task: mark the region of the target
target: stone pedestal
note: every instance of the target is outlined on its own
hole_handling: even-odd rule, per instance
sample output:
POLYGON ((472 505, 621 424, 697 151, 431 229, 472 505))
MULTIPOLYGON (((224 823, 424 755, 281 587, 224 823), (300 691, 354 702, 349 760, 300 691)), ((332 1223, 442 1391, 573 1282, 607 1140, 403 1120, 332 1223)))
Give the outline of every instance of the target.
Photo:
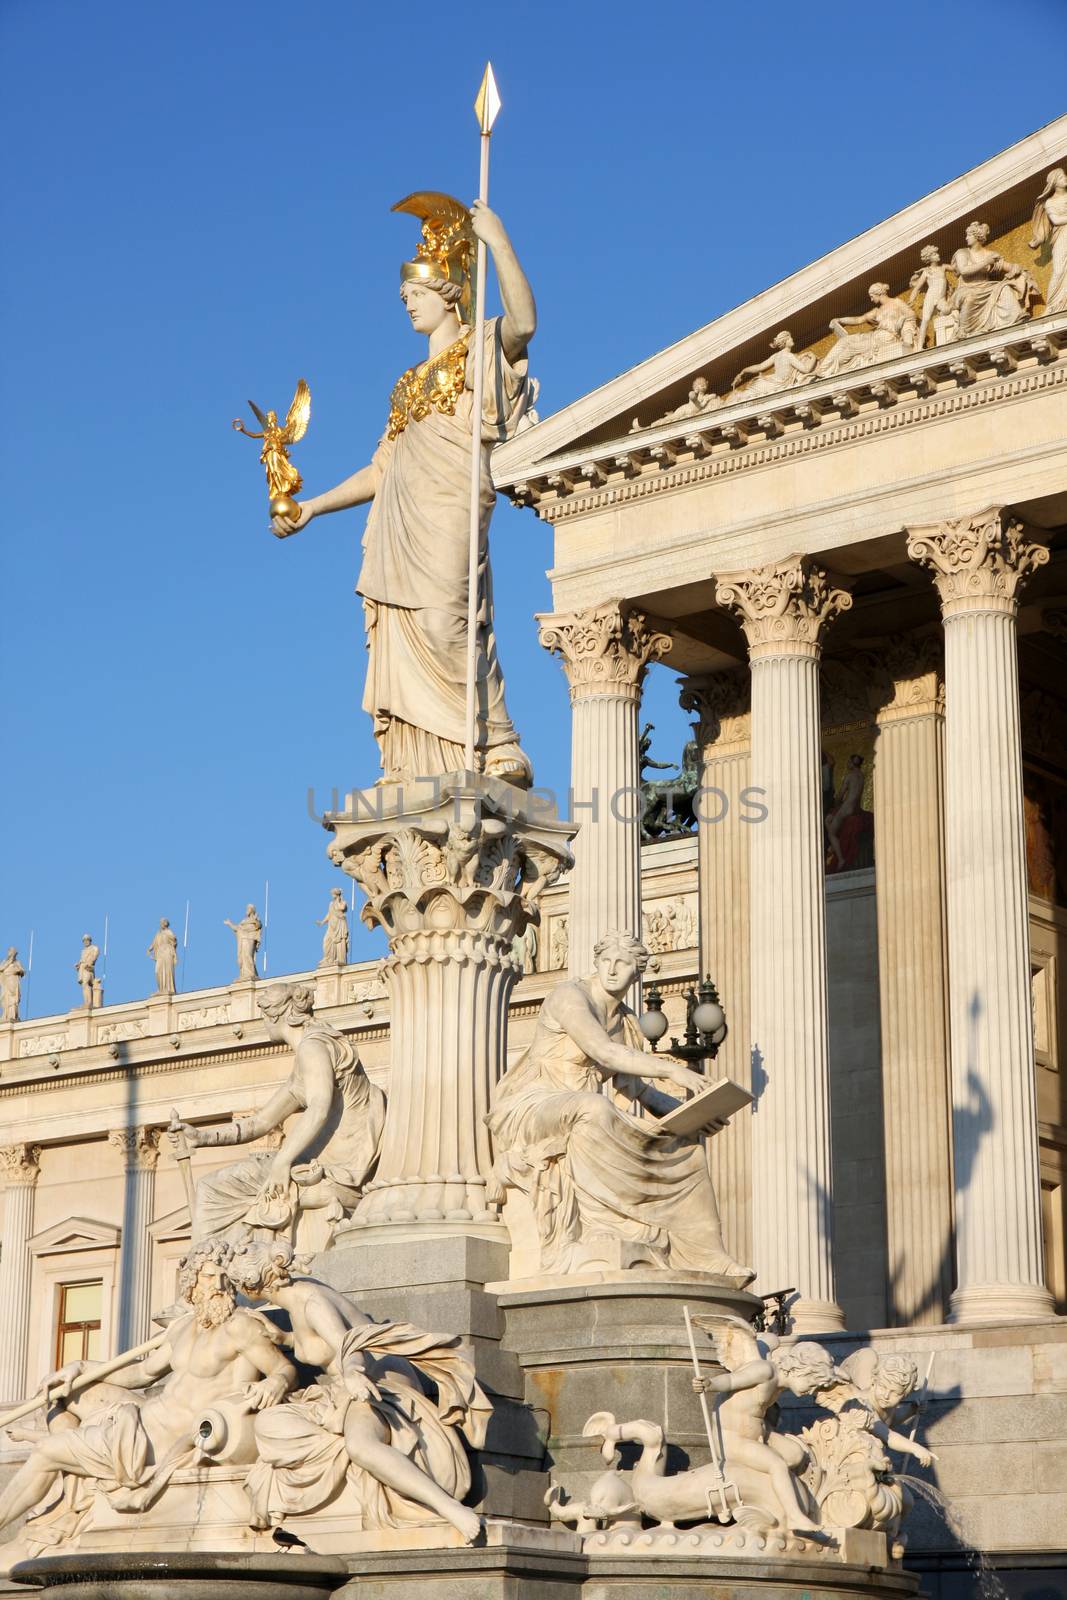
POLYGON ((571 977, 586 977, 593 969, 593 947, 604 933, 614 928, 641 936, 640 845, 641 803, 638 722, 641 688, 647 665, 670 650, 670 637, 650 630, 640 613, 629 611, 617 600, 571 613, 538 616, 541 644, 560 658, 569 681, 572 715, 571 810, 580 825, 570 883, 568 964, 571 977))
POLYGON ((3 1247, 0 1256, 0 1400, 13 1402, 25 1398, 31 1261, 27 1245, 32 1234, 35 1190, 39 1172, 39 1147, 24 1143, 0 1148, 0 1185, 3 1189, 3 1247))
MULTIPOLYGON (((716 1059, 715 1071, 751 1091, 751 1045, 749 987, 750 906, 749 845, 753 822, 741 795, 750 782, 750 675, 747 668, 682 681, 680 700, 683 708, 697 714, 695 731, 702 757, 701 792, 697 800, 700 975, 710 974, 724 1003, 729 1031, 716 1059)), ((727 1241, 738 1260, 752 1261, 751 1170, 752 1108, 746 1104, 707 1145, 709 1163, 727 1241)))
POLYGON ((141 1126, 110 1131, 107 1141, 123 1155, 125 1183, 116 1336, 116 1349, 128 1349, 151 1336, 151 1252, 152 1240, 149 1228, 153 1220, 155 1176, 159 1153, 159 1131, 141 1126))
POLYGON ((336 1557, 277 1551, 271 1554, 187 1554, 172 1551, 155 1555, 149 1552, 100 1554, 84 1552, 66 1556, 42 1557, 17 1564, 17 1583, 61 1594, 64 1600, 321 1600, 344 1583, 347 1573, 346 1564, 336 1557))
POLYGON ((492 1158, 485 1120, 491 1089, 505 1069, 507 1004, 516 975, 511 943, 536 916, 540 891, 570 864, 571 827, 543 810, 534 817, 521 793, 499 781, 455 773, 432 783, 382 786, 348 796, 346 811, 325 819, 334 836, 330 858, 355 878, 367 897, 362 920, 386 930, 391 951, 383 966, 391 1007, 391 1062, 387 1112, 379 1167, 356 1212, 357 1225, 500 1227, 484 1196, 492 1158))
POLYGON ((908 532, 910 557, 930 568, 941 599, 945 642, 946 738, 946 847, 953 1139, 958 1284, 952 1298, 953 1320, 971 1322, 1000 1318, 1025 1319, 1049 1315, 1053 1303, 1044 1283, 1022 779, 1016 621, 1018 589, 1032 570, 1049 560, 1046 547, 1026 542, 1021 525, 996 508, 975 516, 908 532))
POLYGON ((953 1271, 952 1184, 946 996, 948 979, 944 868, 944 697, 941 639, 905 637, 892 642, 880 656, 881 673, 874 680, 878 730, 874 812, 886 1194, 888 1318, 891 1325, 940 1324, 946 1318, 953 1271))
MULTIPOLYGON (((693 1392, 691 1356, 686 1334, 683 1305, 695 1313, 751 1317, 760 1306, 757 1298, 707 1273, 635 1268, 615 1274, 580 1274, 492 1284, 505 1320, 503 1348, 513 1353, 524 1375, 525 1399, 541 1419, 546 1435, 552 1482, 563 1486, 570 1498, 581 1499, 604 1468, 595 1442, 582 1436, 583 1425, 594 1412, 609 1410, 621 1421, 649 1417, 663 1425, 671 1444, 706 1460, 707 1444, 698 1398, 693 1392)), ((713 1347, 706 1335, 697 1332, 698 1347, 706 1364, 714 1365, 713 1347)))
POLYGON ((752 670, 751 781, 768 814, 751 828, 751 1036, 755 1106, 752 1119, 753 1261, 764 1293, 795 1286, 799 1297, 792 1309, 796 1332, 815 1333, 844 1326, 835 1295, 832 1252, 832 1201, 819 698, 819 664, 822 629, 852 601, 804 557, 720 579, 716 593, 720 604, 736 612, 748 639, 752 670))

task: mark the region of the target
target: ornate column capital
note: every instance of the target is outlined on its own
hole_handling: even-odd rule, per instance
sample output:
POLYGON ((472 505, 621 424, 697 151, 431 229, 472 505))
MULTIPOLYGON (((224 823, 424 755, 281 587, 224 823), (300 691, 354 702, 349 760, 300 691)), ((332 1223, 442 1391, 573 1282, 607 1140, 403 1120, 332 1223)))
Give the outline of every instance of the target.
POLYGON ((35 1185, 39 1176, 39 1159, 42 1146, 25 1143, 18 1143, 10 1146, 0 1147, 0 1187, 29 1187, 35 1185))
POLYGON ((940 596, 943 618, 947 621, 966 613, 995 611, 1015 615, 1019 589, 1031 573, 1050 559, 1046 546, 1026 541, 1024 525, 1000 507, 993 507, 972 516, 948 520, 934 525, 906 530, 908 558, 930 569, 940 596))
POLYGON ((160 1129, 141 1126, 109 1130, 107 1142, 122 1153, 127 1170, 154 1171, 158 1161, 159 1151, 160 1129))
POLYGON ((697 720, 694 726, 695 736, 707 760, 710 755, 722 755, 749 748, 750 738, 751 676, 747 667, 730 669, 720 673, 688 677, 679 680, 679 701, 683 710, 695 713, 697 720))
POLYGON ((897 635, 889 640, 882 651, 872 658, 878 664, 871 678, 871 701, 879 726, 923 716, 943 715, 945 703, 943 640, 935 635, 897 635))
POLYGON ((716 596, 719 605, 736 613, 747 638, 751 660, 783 655, 819 656, 823 628, 853 604, 848 591, 833 586, 826 572, 804 556, 798 555, 781 562, 722 575, 717 581, 716 596))
POLYGON ((625 608, 622 601, 613 600, 567 613, 537 615, 541 645, 560 658, 569 682, 572 702, 593 695, 613 695, 637 700, 647 666, 667 654, 673 645, 670 636, 651 629, 642 613, 625 608))

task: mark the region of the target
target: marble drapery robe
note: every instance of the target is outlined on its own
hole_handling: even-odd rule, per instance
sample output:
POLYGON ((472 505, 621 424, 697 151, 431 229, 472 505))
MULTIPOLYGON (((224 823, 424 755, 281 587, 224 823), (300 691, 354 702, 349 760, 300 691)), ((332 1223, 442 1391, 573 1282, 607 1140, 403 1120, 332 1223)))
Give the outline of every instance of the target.
MULTIPOLYGON (((473 353, 467 349, 465 386, 452 413, 431 406, 425 416, 411 418, 394 439, 383 437, 373 459, 377 484, 363 539, 364 558, 356 588, 364 601, 369 659, 362 707, 372 716, 386 779, 407 780, 462 769, 464 762, 473 353)), ((494 632, 488 527, 496 496, 489 470, 490 449, 516 431, 531 401, 526 359, 510 363, 502 351, 499 317, 485 326, 486 380, 482 422, 481 541, 479 564, 479 635, 476 743, 491 773, 509 761, 526 768, 507 712, 494 632)))
MULTIPOLYGON (((339 1368, 356 1352, 361 1355, 378 1395, 367 1402, 388 1430, 390 1441, 446 1492, 461 1501, 471 1486, 471 1471, 463 1437, 476 1449, 484 1443, 492 1403, 476 1381, 472 1363, 459 1351, 460 1340, 426 1333, 406 1323, 371 1323, 350 1328, 337 1355, 339 1368), (434 1400, 423 1385, 423 1376, 437 1392, 434 1400)), ((348 1478, 360 1503, 364 1528, 396 1527, 426 1523, 428 1512, 351 1461, 344 1438, 344 1418, 352 1401, 340 1376, 326 1374, 287 1403, 258 1413, 254 1423, 259 1459, 245 1480, 256 1526, 266 1527, 292 1514, 312 1512, 332 1500, 348 1478)))
MULTIPOLYGON (((658 1127, 655 1118, 634 1116, 602 1092, 603 1076, 552 1010, 562 991, 577 989, 589 995, 588 979, 560 985, 544 1004, 531 1046, 500 1082, 487 1120, 498 1152, 493 1174, 502 1190, 510 1186, 528 1195, 541 1244, 541 1271, 563 1273, 582 1269, 590 1240, 612 1238, 638 1246, 658 1265, 719 1273, 741 1288, 754 1275, 731 1258, 723 1242, 717 1205, 702 1143, 673 1136, 658 1127)), ((609 1034, 637 1051, 644 1046, 634 1015, 621 1008, 608 1025, 609 1034)), ((646 1091, 636 1079, 615 1080, 615 1092, 636 1097, 646 1091)))

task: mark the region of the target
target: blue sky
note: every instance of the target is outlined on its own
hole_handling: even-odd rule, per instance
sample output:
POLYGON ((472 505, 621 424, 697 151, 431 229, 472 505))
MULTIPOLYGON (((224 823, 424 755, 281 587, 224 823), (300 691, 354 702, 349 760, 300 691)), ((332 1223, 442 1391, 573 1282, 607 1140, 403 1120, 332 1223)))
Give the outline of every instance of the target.
MULTIPOLYGON (((314 965, 332 872, 305 797, 374 780, 377 754, 359 705, 364 654, 355 583, 363 513, 338 515, 281 544, 268 535, 256 448, 229 430, 248 398, 283 408, 301 374, 313 388, 314 420, 297 459, 311 492, 327 487, 370 458, 395 376, 422 353, 397 300, 397 263, 414 248, 415 225, 388 208, 416 187, 473 194, 478 144, 471 104, 486 56, 492 56, 505 103, 494 138, 492 192, 537 292, 541 323, 532 355, 545 415, 1063 112, 1064 0, 902 0, 889 10, 834 3, 656 8, 628 0, 390 7, 332 0, 226 6, 201 0, 1 0, 6 238, 0 261, 3 302, 3 571, 0 658, 6 695, 0 795, 0 945, 36 946, 27 1010, 37 1016, 77 1002, 73 967, 82 932, 110 930, 107 999, 135 999, 153 986, 145 947, 161 914, 180 927, 191 902, 185 988, 225 981, 235 971, 232 934, 222 926, 270 883, 269 972, 314 965)), ((511 709, 543 783, 566 789, 570 718, 562 672, 537 647, 531 613, 549 607, 547 527, 502 503, 492 524, 499 635, 511 709)), ((674 754, 686 732, 669 670, 655 670, 646 699, 661 758, 674 754)), ((359 929, 354 953, 376 954, 379 939, 359 929)))

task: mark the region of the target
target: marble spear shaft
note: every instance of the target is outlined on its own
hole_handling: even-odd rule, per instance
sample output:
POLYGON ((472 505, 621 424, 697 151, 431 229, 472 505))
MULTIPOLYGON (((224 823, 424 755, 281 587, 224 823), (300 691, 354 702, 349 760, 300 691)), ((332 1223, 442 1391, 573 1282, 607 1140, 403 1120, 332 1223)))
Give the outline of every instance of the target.
MULTIPOLYGON (((487 255, 485 242, 479 238, 477 246, 472 413, 467 633, 466 728, 465 763, 468 772, 475 772, 476 746, 480 527, 481 437, 485 366, 484 334, 487 255)), ((488 200, 490 132, 484 128, 480 137, 480 168, 479 199, 484 205, 488 200)))
MULTIPOLYGON (((162 1344, 169 1337, 169 1329, 164 1329, 146 1341, 95 1367, 74 1378, 71 1383, 71 1397, 110 1376, 118 1370, 135 1362, 162 1344)), ((0 1428, 4 1428, 49 1403, 50 1395, 49 1391, 41 1390, 31 1399, 4 1416, 0 1418, 0 1428)))

